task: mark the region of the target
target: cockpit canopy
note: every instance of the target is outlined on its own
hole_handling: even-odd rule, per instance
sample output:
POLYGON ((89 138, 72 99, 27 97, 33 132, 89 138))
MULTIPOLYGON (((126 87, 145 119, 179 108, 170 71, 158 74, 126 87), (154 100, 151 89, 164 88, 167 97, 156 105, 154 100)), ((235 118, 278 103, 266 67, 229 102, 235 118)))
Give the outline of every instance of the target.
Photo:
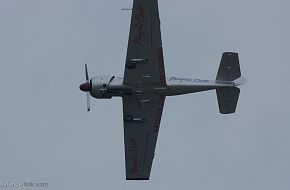
POLYGON ((92 86, 92 88, 90 92, 91 96, 96 97, 94 98, 104 99, 108 99, 112 97, 108 92, 108 87, 111 81, 113 80, 114 76, 97 76, 92 78, 91 78, 90 82, 92 86))

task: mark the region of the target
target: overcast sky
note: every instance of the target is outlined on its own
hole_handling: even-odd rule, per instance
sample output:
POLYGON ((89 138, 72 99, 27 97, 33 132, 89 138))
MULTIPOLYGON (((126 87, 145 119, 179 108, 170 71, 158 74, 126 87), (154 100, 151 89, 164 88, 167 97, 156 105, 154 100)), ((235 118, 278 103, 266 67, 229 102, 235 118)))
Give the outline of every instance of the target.
POLYGON ((106 74, 110 75, 123 76, 124 62, 126 53, 131 12, 120 9, 132 7, 132 0, 61 0, 0 0, 0 7, 0 152, 0 182, 44 182, 50 185, 46 189, 57 190, 102 189, 143 190, 152 189, 245 190, 290 190, 290 127, 289 123, 290 103, 290 21, 290 0, 222 0, 218 1, 200 0, 159 0, 166 75, 208 79, 214 79, 218 68, 222 51, 234 51, 239 53, 242 75, 247 77, 248 83, 242 87, 236 114, 224 115, 219 114, 215 91, 166 98, 155 158, 153 163, 150 181, 125 181, 125 168, 122 114, 122 106, 121 99, 102 100, 92 99, 92 111, 87 114, 85 95, 77 87, 85 80, 84 69, 84 61, 88 64, 90 76, 106 74))

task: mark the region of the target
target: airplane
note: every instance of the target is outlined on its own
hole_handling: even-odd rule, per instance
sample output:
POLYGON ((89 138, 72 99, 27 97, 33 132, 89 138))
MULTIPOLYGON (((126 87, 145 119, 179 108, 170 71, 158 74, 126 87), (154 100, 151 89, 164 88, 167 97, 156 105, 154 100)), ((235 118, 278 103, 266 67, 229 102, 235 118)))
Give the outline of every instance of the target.
POLYGON ((163 108, 166 96, 172 96, 211 90, 216 90, 218 104, 220 113, 225 114, 229 114, 235 112, 240 90, 237 86, 247 83, 245 78, 241 76, 238 53, 232 52, 223 52, 216 78, 212 80, 195 79, 183 77, 166 77, 165 72, 161 37, 159 13, 157 0, 133 0, 133 4, 127 52, 124 75, 123 77, 111 76, 97 76, 89 79, 87 66, 85 63, 85 70, 86 82, 80 85, 80 90, 87 93, 87 111, 90 111, 90 96, 99 99, 109 99, 113 97, 121 97, 123 105, 123 116, 126 172, 126 180, 149 180, 158 135, 159 131, 163 108))

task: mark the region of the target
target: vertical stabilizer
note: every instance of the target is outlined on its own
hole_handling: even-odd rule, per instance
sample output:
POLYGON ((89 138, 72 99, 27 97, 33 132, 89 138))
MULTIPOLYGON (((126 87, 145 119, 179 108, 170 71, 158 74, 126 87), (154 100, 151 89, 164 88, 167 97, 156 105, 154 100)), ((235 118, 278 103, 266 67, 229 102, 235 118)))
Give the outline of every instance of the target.
POLYGON ((232 81, 242 76, 241 75, 241 74, 239 62, 238 53, 232 52, 224 52, 222 56, 216 79, 216 80, 223 81, 232 81))

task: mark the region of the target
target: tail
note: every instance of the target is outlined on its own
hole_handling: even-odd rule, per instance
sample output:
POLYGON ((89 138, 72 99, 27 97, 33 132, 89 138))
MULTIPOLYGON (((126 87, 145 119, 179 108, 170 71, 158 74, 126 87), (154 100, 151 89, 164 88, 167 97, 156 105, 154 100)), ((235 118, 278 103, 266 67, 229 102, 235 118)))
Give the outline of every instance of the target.
MULTIPOLYGON (((222 56, 221 61, 216 78, 217 81, 225 81, 227 82, 236 80, 240 78, 241 74, 239 62, 238 53, 230 52, 224 52, 222 56)), ((239 88, 235 87, 236 86, 240 84, 233 82, 234 86, 230 87, 225 87, 217 88, 216 90, 220 113, 224 114, 228 114, 233 113, 235 112, 239 96, 240 90, 239 88)))

